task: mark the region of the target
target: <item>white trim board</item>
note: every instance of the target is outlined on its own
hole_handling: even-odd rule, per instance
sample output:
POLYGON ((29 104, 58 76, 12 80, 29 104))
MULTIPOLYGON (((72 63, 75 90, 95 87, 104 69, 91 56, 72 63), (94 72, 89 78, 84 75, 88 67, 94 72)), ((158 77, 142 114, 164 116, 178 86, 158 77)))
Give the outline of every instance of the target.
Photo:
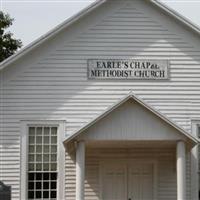
MULTIPOLYGON (((191 151, 191 199, 194 200, 199 198, 199 168, 198 163, 199 157, 199 153, 198 148, 200 147, 196 145, 191 151)), ((198 130, 197 130, 200 125, 200 119, 198 120, 192 120, 191 122, 192 134, 197 137, 198 137, 198 130)))

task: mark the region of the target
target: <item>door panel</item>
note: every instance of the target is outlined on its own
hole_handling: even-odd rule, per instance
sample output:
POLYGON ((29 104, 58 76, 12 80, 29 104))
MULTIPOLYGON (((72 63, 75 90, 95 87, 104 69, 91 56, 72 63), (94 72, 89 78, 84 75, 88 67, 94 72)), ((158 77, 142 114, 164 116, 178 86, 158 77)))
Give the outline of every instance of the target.
POLYGON ((139 199, 140 197, 140 165, 135 165, 134 167, 130 166, 129 165, 128 182, 128 189, 129 195, 128 195, 131 200, 135 199, 139 199))
POLYGON ((152 200, 154 199, 153 195, 154 195, 153 189, 154 191, 154 164, 152 163, 126 163, 122 164, 116 163, 114 164, 106 164, 103 166, 102 183, 102 199, 105 200, 124 200, 128 199, 135 200, 152 200))
POLYGON ((131 200, 153 200, 153 188, 154 184, 153 177, 153 172, 154 168, 152 163, 141 163, 139 164, 134 164, 129 167, 128 180, 128 189, 129 195, 128 195, 131 200))
POLYGON ((103 192, 102 194, 103 200, 126 200, 127 198, 127 168, 125 164, 121 164, 113 165, 115 164, 111 164, 109 165, 105 165, 103 171, 103 182, 102 186, 103 188, 103 192))

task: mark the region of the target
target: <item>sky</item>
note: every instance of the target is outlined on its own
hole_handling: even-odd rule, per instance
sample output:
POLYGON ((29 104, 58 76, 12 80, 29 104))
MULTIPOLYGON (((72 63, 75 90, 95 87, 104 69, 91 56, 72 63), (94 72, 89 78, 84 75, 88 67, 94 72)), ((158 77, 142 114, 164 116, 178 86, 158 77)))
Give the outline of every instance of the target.
MULTIPOLYGON (((24 46, 25 46, 32 42, 53 28, 78 12, 82 9, 86 7, 95 0, 0 0, 0 9, 10 14, 15 20, 13 24, 9 29, 14 34, 15 38, 18 38, 22 40, 24 46)), ((177 11, 182 15, 200 27, 200 0, 159 0, 177 11)))

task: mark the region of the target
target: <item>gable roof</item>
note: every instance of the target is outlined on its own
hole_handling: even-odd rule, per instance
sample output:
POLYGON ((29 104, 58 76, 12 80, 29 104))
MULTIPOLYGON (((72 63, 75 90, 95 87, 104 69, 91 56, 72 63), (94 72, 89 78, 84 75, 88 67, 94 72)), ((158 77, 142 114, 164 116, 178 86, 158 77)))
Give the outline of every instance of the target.
MULTIPOLYGON (((24 48, 20 50, 16 53, 0 63, 0 70, 4 69, 6 67, 11 64, 12 64, 20 58, 26 55, 34 49, 36 48, 46 41, 50 39, 63 30, 80 19, 87 14, 98 7, 105 2, 110 1, 108 0, 96 0, 96 1, 81 11, 77 14, 66 20, 62 23, 36 40, 24 48)), ((157 0, 150 0, 149 2, 156 6, 163 12, 171 16, 176 20, 181 23, 192 31, 200 35, 200 28, 196 25, 172 9, 157 0)))
POLYGON ((135 95, 132 93, 130 93, 114 105, 110 107, 104 112, 99 116, 91 121, 89 123, 82 127, 77 131, 76 131, 65 139, 64 143, 67 143, 72 140, 83 132, 90 128, 91 126, 95 124, 102 119, 112 112, 112 111, 116 109, 121 105, 127 101, 131 99, 135 100, 138 103, 144 107, 152 113, 161 119, 169 125, 174 128, 181 134, 183 135, 195 144, 199 143, 199 139, 189 133, 182 128, 178 125, 173 122, 165 116, 140 99, 135 95))

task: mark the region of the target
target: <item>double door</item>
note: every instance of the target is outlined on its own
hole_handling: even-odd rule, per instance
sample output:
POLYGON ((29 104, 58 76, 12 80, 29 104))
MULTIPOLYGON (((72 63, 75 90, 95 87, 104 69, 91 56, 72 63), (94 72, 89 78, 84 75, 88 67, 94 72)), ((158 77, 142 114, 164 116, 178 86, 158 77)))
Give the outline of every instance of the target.
POLYGON ((154 190, 155 188, 155 164, 152 162, 137 162, 125 163, 121 162, 121 163, 114 162, 112 163, 105 163, 102 168, 102 182, 101 187, 102 185, 102 200, 155 200, 154 190))

